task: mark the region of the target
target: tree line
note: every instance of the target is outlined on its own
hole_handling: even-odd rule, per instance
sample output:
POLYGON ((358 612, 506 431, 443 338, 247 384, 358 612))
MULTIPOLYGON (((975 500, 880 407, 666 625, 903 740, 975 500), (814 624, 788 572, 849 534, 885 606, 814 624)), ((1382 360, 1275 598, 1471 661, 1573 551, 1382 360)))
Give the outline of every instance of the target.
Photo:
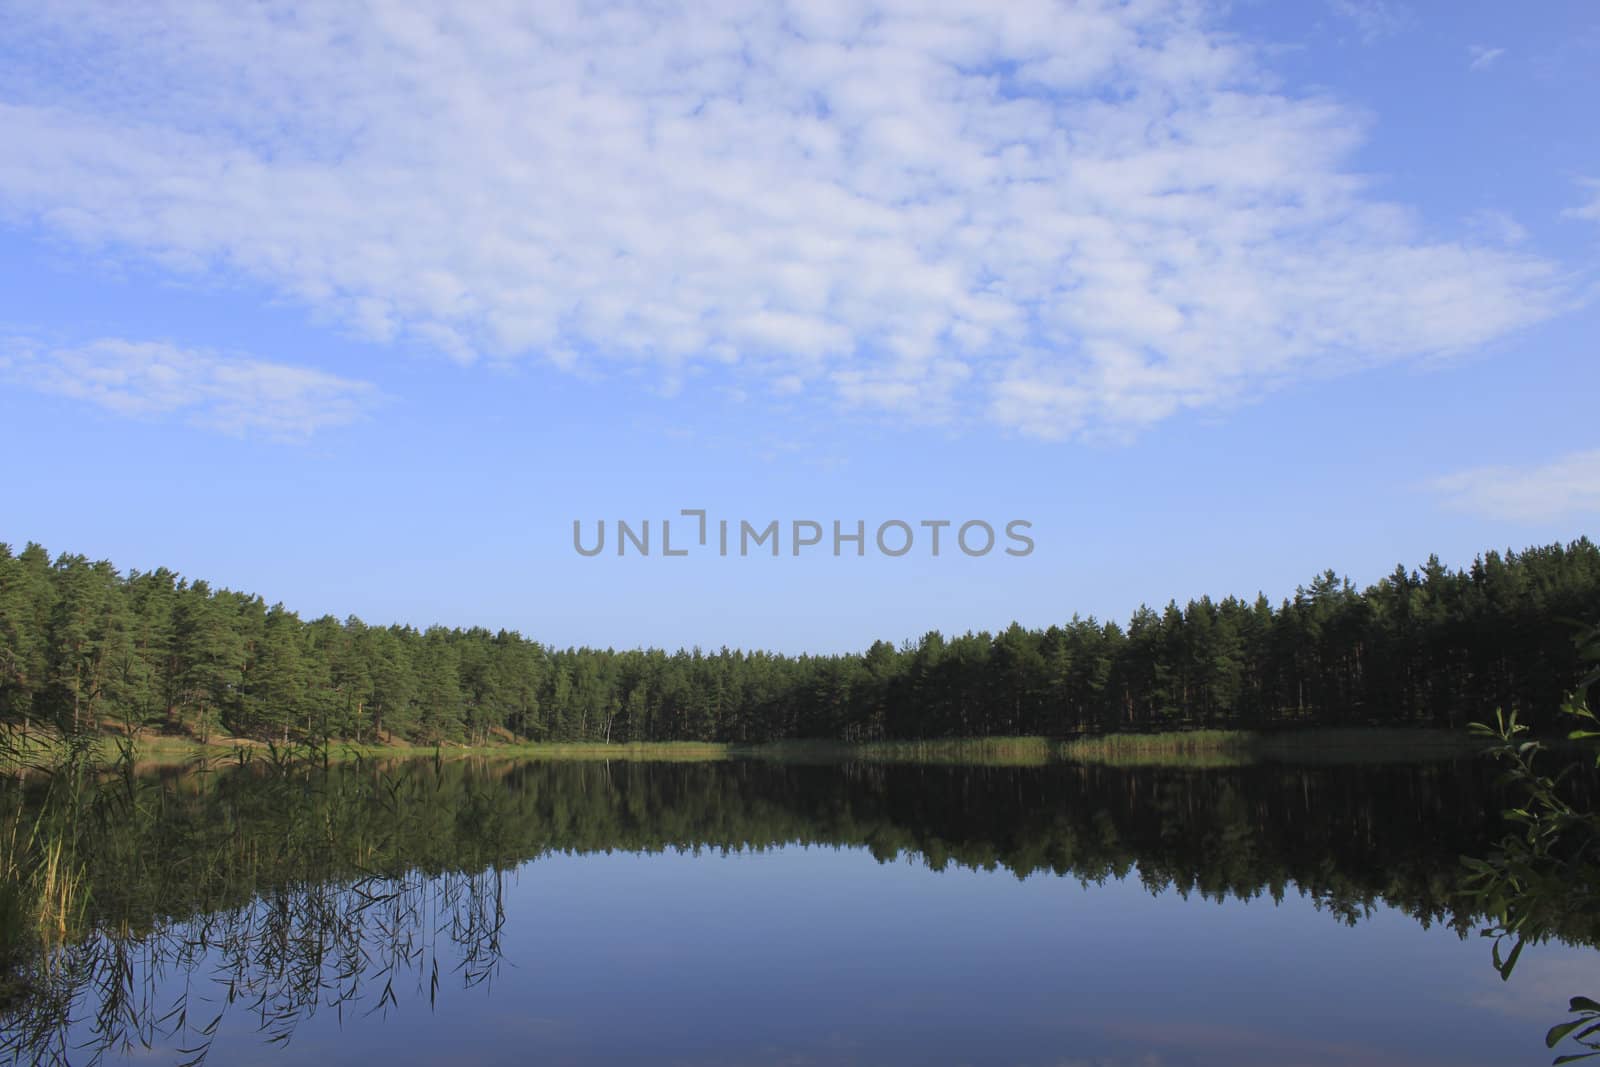
POLYGON ((1454 571, 1434 557, 1419 569, 1401 568, 1362 591, 1329 569, 1276 605, 1263 595, 1138 608, 1125 624, 1079 617, 1045 628, 927 635, 899 646, 880 640, 860 654, 788 656, 759 651, 555 648, 506 630, 368 625, 356 617, 304 620, 283 605, 159 569, 121 573, 109 562, 0 544, 0 721, 77 733, 107 725, 268 738, 487 742, 493 737, 542 741, 720 741, 925 739, 1229 726, 1408 724, 1454 727, 1514 708, 1535 728, 1557 728, 1557 708, 1581 674, 1573 623, 1600 619, 1600 547, 1582 540, 1482 556, 1454 571))

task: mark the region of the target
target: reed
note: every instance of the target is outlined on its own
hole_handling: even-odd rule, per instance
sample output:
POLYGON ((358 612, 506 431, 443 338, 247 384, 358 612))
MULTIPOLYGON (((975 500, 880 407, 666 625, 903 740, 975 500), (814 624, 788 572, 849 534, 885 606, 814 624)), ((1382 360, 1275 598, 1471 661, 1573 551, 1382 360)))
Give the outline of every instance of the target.
POLYGON ((85 910, 84 869, 66 853, 63 841, 57 840, 44 848, 41 860, 33 879, 35 924, 41 944, 50 948, 62 944, 76 928, 85 910))

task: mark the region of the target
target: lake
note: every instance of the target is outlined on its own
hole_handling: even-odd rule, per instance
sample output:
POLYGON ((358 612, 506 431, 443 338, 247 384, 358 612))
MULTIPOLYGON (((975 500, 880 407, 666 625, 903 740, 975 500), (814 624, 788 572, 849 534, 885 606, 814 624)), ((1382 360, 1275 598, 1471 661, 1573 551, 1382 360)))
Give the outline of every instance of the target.
POLYGON ((1281 763, 1199 769, 1059 763, 1028 767, 744 760, 696 762, 474 760, 159 772, 102 782, 72 810, 97 843, 88 862, 89 909, 51 963, 8 985, 0 1019, 13 1058, 146 1063, 488 1063, 1277 1065, 1549 1063, 1544 1030, 1565 1018, 1567 997, 1600 992, 1594 920, 1574 916, 1567 938, 1529 947, 1508 983, 1497 976, 1479 922, 1460 901, 1461 856, 1481 854, 1500 830, 1493 767, 1476 760, 1304 766, 1281 763))

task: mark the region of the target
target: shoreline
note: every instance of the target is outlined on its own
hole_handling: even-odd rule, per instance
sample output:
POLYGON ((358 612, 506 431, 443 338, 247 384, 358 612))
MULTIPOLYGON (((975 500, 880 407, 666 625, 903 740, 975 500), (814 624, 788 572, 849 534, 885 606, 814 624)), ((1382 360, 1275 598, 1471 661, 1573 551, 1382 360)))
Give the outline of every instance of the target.
MULTIPOLYGON (((1198 729, 1185 731, 1112 733, 1071 738, 1011 737, 859 742, 798 740, 746 743, 680 741, 615 743, 510 741, 476 746, 451 741, 436 745, 329 743, 326 749, 298 742, 285 746, 244 738, 217 739, 204 743, 194 738, 169 735, 135 736, 132 759, 137 770, 203 764, 214 766, 291 758, 331 764, 373 759, 497 759, 692 762, 756 759, 795 763, 856 761, 1032 766, 1066 763, 1126 766, 1225 767, 1267 762, 1296 763, 1412 762, 1467 757, 1484 751, 1483 741, 1463 731, 1421 727, 1305 727, 1261 730, 1198 729)), ((113 766, 120 760, 126 736, 107 732, 92 740, 94 765, 113 766)), ((43 756, 60 741, 30 738, 31 754, 43 756)))

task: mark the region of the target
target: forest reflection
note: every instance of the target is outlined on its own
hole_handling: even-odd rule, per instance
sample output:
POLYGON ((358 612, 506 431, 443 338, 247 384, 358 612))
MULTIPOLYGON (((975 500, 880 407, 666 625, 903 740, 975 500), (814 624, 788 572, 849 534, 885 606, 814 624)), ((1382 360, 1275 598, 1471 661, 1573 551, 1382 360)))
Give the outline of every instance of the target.
MULTIPOLYGON (((1480 854, 1501 829, 1492 766, 1473 761, 1298 767, 1276 764, 1206 770, 1073 764, 1018 767, 845 762, 806 764, 744 760, 696 763, 420 760, 377 764, 249 766, 104 779, 48 811, 48 831, 70 839, 83 869, 85 906, 44 956, 8 952, 0 1012, 0 1052, 19 1062, 78 1062, 176 1042, 187 1062, 203 1061, 223 1014, 248 1012, 267 1042, 287 1043, 299 1022, 318 1012, 380 1012, 434 998, 442 984, 491 984, 503 963, 504 875, 551 853, 763 850, 793 844, 865 849, 879 860, 1060 876, 1088 883, 1134 878, 1148 888, 1214 899, 1305 896, 1335 921, 1356 923, 1384 903, 1426 925, 1447 924, 1465 936, 1482 924, 1461 899, 1462 856, 1480 854)), ((1566 941, 1600 943, 1595 916, 1575 915, 1558 934, 1566 941)), ((521 915, 522 923, 559 922, 560 916, 521 915)))

